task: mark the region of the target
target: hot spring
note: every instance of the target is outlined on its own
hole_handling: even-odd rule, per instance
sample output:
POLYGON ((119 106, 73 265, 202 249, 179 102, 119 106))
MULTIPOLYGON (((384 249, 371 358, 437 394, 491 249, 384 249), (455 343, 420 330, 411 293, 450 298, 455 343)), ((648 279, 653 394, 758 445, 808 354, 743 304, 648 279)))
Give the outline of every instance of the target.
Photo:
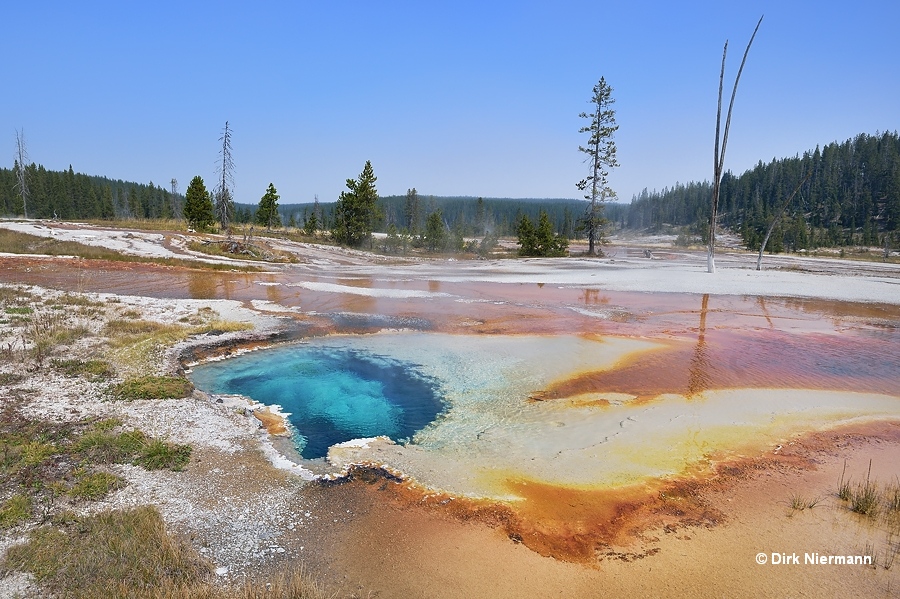
MULTIPOLYGON (((335 468, 361 462, 379 463, 406 474, 423 485, 464 496, 514 500, 528 480, 579 489, 628 487, 683 474, 733 454, 770 450, 798 431, 814 430, 867 419, 898 417, 900 403, 891 395, 810 388, 778 389, 757 384, 747 389, 719 383, 713 367, 709 376, 692 372, 705 367, 692 341, 639 339, 589 335, 456 335, 441 333, 385 332, 366 335, 332 335, 296 345, 258 351, 197 367, 192 376, 197 387, 215 393, 241 394, 263 403, 282 406, 295 430, 297 448, 305 459, 325 456, 335 468), (653 389, 637 390, 615 378, 638 365, 664 371, 653 389), (380 436, 391 439, 341 445, 343 441, 380 436)), ((731 343, 739 350, 747 340, 731 343)))
POLYGON ((431 422, 443 409, 438 380, 421 373, 418 364, 395 359, 343 342, 328 341, 323 343, 294 345, 250 353, 221 362, 215 362, 197 367, 192 376, 197 386, 215 393, 244 395, 264 404, 276 404, 288 413, 298 451, 303 458, 310 459, 326 456, 330 446, 354 439, 385 435, 398 442, 406 441, 431 422))

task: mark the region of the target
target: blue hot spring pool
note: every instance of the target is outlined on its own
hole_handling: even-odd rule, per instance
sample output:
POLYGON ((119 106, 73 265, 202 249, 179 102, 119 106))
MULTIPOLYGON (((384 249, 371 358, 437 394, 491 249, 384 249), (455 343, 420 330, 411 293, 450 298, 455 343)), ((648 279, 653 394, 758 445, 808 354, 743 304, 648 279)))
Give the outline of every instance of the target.
POLYGON ((287 414, 296 434, 295 442, 303 458, 310 459, 326 456, 331 445, 353 439, 385 435, 396 441, 407 440, 434 420, 444 408, 437 380, 423 373, 415 364, 362 349, 339 344, 318 343, 282 347, 250 353, 222 361, 197 366, 191 376, 196 386, 212 393, 244 395, 262 403, 279 405, 287 414))

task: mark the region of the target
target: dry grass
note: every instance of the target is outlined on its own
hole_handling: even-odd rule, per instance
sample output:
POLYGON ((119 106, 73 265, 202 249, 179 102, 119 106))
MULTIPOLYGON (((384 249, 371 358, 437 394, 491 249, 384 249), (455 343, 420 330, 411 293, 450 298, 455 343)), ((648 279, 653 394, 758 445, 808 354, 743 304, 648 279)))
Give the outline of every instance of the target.
POLYGON ((223 240, 212 240, 192 241, 187 245, 190 250, 214 256, 243 260, 257 261, 277 263, 292 263, 297 262, 296 256, 287 252, 276 250, 266 243, 245 243, 232 238, 223 240))
POLYGON ((117 319, 107 322, 102 333, 109 337, 112 350, 109 354, 109 358, 115 365, 117 370, 126 376, 136 377, 146 374, 148 364, 160 364, 164 351, 168 348, 187 338, 191 332, 189 328, 179 325, 159 323, 145 320, 117 319))
POLYGON ((188 545, 177 540, 167 532, 163 521, 156 507, 144 506, 135 509, 111 511, 88 517, 79 517, 70 512, 55 519, 53 526, 45 526, 31 532, 26 543, 9 548, 4 564, 0 564, 5 569, 31 573, 41 588, 61 596, 77 599, 102 597, 116 599, 324 599, 331 596, 300 570, 285 571, 264 579, 224 586, 211 584, 211 565, 188 545))
POLYGON ((79 518, 70 524, 58 527, 45 526, 31 532, 27 543, 9 548, 3 568, 31 573, 41 587, 57 594, 73 598, 118 597, 152 597, 150 589, 173 588, 200 580, 209 575, 210 567, 190 547, 168 535, 157 508, 144 506, 129 510, 104 512, 94 516, 79 518))
POLYGON ((811 499, 795 493, 789 499, 789 506, 792 511, 802 511, 808 509, 812 509, 818 505, 822 501, 822 497, 811 498, 811 499))
POLYGON ((129 219, 118 219, 114 221, 102 220, 89 220, 83 221, 100 227, 104 227, 128 230, 163 231, 188 232, 187 222, 181 219, 143 219, 131 218, 129 219))
POLYGON ((113 319, 106 323, 103 333, 109 337, 111 346, 114 350, 109 357, 115 364, 120 372, 127 376, 136 377, 146 374, 147 364, 159 364, 166 349, 194 335, 207 334, 217 334, 252 329, 252 324, 220 320, 214 311, 206 310, 187 321, 194 326, 187 326, 180 324, 164 324, 152 321, 128 318, 113 319))

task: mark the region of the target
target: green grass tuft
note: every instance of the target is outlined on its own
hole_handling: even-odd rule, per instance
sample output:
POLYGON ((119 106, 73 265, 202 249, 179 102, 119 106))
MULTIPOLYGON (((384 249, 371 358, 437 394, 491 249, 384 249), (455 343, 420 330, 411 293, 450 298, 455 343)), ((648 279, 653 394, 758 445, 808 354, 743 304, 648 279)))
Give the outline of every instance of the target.
POLYGON ((112 394, 116 399, 128 401, 133 400, 184 398, 190 396, 194 388, 190 381, 181 377, 159 376, 147 376, 127 380, 113 387, 112 394))
POLYGON ((852 495, 851 500, 851 510, 857 513, 868 516, 873 516, 877 514, 879 506, 879 493, 875 484, 867 482, 857 486, 852 495))
POLYGON ((2 373, 0 376, 0 386, 10 386, 15 385, 21 382, 26 378, 25 375, 17 373, 2 373))
POLYGON ((94 500, 101 499, 113 491, 123 487, 126 482, 119 477, 109 473, 103 472, 89 472, 82 470, 76 473, 77 479, 75 484, 70 490, 68 494, 77 499, 94 500))
POLYGON ((821 501, 821 498, 816 498, 808 499, 799 494, 792 494, 789 500, 789 505, 792 511, 802 511, 808 509, 812 509, 818 505, 821 501))
POLYGON ((55 359, 51 361, 51 366, 60 371, 67 377, 75 377, 83 375, 88 375, 95 379, 104 379, 112 377, 115 373, 111 365, 107 362, 103 360, 90 360, 86 361, 74 359, 62 360, 55 359))
POLYGON ((81 436, 75 443, 74 451, 85 461, 99 463, 122 463, 132 460, 142 449, 147 441, 146 437, 140 430, 124 431, 117 434, 109 432, 109 428, 94 428, 81 436))
POLYGON ((175 471, 182 471, 189 461, 192 450, 190 445, 173 444, 159 439, 152 439, 141 448, 140 455, 134 460, 135 464, 143 467, 148 470, 169 469, 175 471))
POLYGON ((0 529, 10 528, 26 520, 31 516, 32 502, 30 497, 17 494, 1 504, 0 505, 0 529))

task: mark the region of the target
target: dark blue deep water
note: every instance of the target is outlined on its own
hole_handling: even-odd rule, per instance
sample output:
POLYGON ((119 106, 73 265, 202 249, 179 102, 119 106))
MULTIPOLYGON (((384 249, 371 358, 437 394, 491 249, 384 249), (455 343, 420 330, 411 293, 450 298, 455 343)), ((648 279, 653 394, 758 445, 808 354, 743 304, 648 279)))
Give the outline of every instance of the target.
POLYGON ((197 366, 191 376, 196 386, 211 393, 240 394, 266 404, 277 404, 290 413, 289 420, 298 433, 297 447, 303 457, 309 459, 325 456, 330 445, 358 438, 385 435, 396 441, 408 439, 435 419, 444 407, 436 381, 418 372, 416 366, 359 349, 337 346, 299 345, 254 352, 222 361, 197 366))

